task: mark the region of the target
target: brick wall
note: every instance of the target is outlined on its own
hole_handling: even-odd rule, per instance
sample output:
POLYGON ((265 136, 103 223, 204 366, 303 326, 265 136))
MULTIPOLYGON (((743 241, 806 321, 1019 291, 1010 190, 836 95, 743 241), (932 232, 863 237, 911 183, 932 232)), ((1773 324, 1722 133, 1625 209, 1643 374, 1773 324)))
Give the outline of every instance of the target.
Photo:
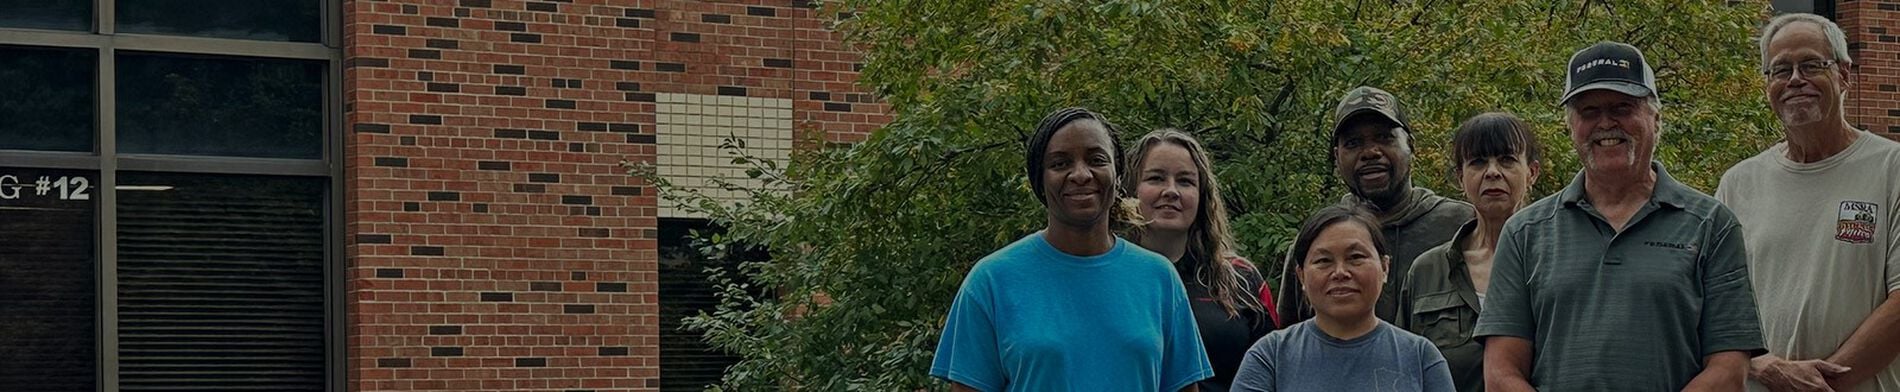
MULTIPOLYGON (((655 391, 659 377, 655 226, 661 211, 653 189, 623 174, 619 161, 659 163, 661 141, 667 136, 656 113, 662 96, 703 103, 726 98, 786 107, 796 135, 832 142, 855 142, 889 119, 883 106, 853 87, 858 60, 815 10, 789 1, 720 2, 631 0, 348 0, 344 2, 347 212, 349 389, 355 391, 412 390, 655 391)), ((708 134, 704 127, 679 127, 680 132, 708 134)))
POLYGON ((1850 121, 1870 131, 1900 140, 1900 2, 1865 0, 1838 1, 1836 21, 1849 36, 1850 51, 1859 68, 1858 85, 1849 94, 1848 109, 1850 121))

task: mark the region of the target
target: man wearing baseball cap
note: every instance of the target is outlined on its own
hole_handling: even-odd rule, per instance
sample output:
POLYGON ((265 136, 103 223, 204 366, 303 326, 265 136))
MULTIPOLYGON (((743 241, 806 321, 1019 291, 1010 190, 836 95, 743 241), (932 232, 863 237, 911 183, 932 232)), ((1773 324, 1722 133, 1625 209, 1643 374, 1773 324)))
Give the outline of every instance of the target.
MULTIPOLYGON (((1472 219, 1474 213, 1471 204, 1439 196, 1426 188, 1413 186, 1409 175, 1413 157, 1410 120, 1397 98, 1382 89, 1362 86, 1346 92, 1335 111, 1331 138, 1335 172, 1347 186, 1349 194, 1342 196, 1338 204, 1342 206, 1362 206, 1375 214, 1381 221, 1381 230, 1391 249, 1390 275, 1374 312, 1378 318, 1389 322, 1395 319, 1398 294, 1413 260, 1423 252, 1450 239, 1463 223, 1472 219)), ((1291 325, 1312 317, 1313 311, 1303 294, 1297 279, 1284 279, 1276 301, 1282 315, 1282 325, 1291 325)), ((1291 258, 1305 256, 1289 254, 1282 276, 1296 276, 1291 258)))
POLYGON ((1485 376, 1487 391, 1660 390, 1741 391, 1750 358, 1765 352, 1749 279, 1743 233, 1733 214, 1713 198, 1675 181, 1659 162, 1652 161, 1659 137, 1659 101, 1653 72, 1640 51, 1626 43, 1602 42, 1576 52, 1569 62, 1562 103, 1573 146, 1583 167, 1566 188, 1521 210, 1503 228, 1496 251, 1488 297, 1473 334, 1485 344, 1485 376))

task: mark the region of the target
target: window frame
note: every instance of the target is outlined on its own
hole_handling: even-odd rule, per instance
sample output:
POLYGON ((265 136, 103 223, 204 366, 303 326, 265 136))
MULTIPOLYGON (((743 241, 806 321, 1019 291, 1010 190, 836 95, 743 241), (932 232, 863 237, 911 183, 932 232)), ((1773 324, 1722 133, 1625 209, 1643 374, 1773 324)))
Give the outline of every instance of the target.
POLYGON ((100 189, 96 214, 96 285, 95 321, 96 385, 101 392, 119 391, 117 193, 119 170, 214 174, 240 174, 328 178, 328 187, 323 197, 324 236, 324 309, 325 391, 347 391, 346 345, 347 305, 345 298, 344 202, 346 193, 343 162, 344 136, 343 95, 342 0, 319 0, 320 42, 287 42, 147 34, 124 34, 116 32, 116 0, 94 0, 91 31, 76 31, 0 28, 0 44, 23 46, 92 49, 96 53, 93 147, 89 152, 0 150, 0 166, 45 169, 96 170, 100 189), (117 52, 123 51, 324 61, 325 70, 322 91, 322 145, 320 159, 290 159, 137 154, 120 154, 117 150, 116 76, 117 52))

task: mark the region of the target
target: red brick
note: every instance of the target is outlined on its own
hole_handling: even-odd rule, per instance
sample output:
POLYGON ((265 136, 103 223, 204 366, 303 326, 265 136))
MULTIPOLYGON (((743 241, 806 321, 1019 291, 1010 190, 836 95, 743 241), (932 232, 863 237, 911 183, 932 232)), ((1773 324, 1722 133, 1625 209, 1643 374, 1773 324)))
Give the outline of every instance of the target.
POLYGON ((1900 43, 1882 42, 1868 29, 1875 27, 1886 28, 1890 34, 1900 34, 1900 12, 1879 10, 1877 2, 1839 2, 1836 20, 1849 34, 1850 45, 1861 45, 1860 49, 1852 53, 1860 72, 1855 88, 1850 92, 1847 107, 1849 122, 1863 127, 1869 131, 1900 140, 1900 133, 1889 132, 1891 127, 1900 126, 1900 118, 1889 117, 1886 111, 1900 106, 1900 99, 1896 99, 1896 94, 1881 92, 1879 86, 1900 84, 1900 58, 1893 54, 1900 51, 1900 43))
MULTIPOLYGON (((640 82, 640 92, 715 94, 720 86, 745 86, 747 97, 790 98, 799 127, 818 127, 828 142, 858 142, 889 118, 882 103, 853 103, 853 113, 824 113, 822 102, 810 100, 811 91, 830 92, 836 102, 857 91, 853 64, 859 61, 809 9, 774 6, 777 17, 748 16, 745 4, 693 2, 643 2, 638 6, 655 8, 656 18, 639 18, 639 28, 616 27, 624 8, 562 3, 556 12, 523 12, 520 0, 490 0, 492 8, 471 8, 469 17, 454 17, 455 3, 422 0, 345 3, 345 56, 387 59, 388 68, 350 68, 343 71, 348 123, 388 124, 388 134, 351 133, 346 140, 346 239, 359 234, 389 235, 389 244, 349 244, 349 385, 356 390, 490 390, 543 389, 650 390, 659 374, 655 218, 659 201, 643 182, 625 177, 618 162, 656 162, 654 145, 625 145, 623 135, 578 131, 577 122, 635 124, 652 133, 656 104, 625 101, 615 82, 640 82), (527 182, 526 173, 559 173, 560 183, 545 183, 545 194, 515 193, 512 184, 527 182), (569 216, 560 195, 591 196, 601 216, 569 216), (495 128, 559 132, 560 141, 496 139, 495 128), (541 43, 510 42, 511 31, 495 31, 496 21, 521 22, 541 43), (376 358, 409 357, 411 369, 376 369, 376 358), (548 368, 514 369, 514 357, 546 357, 548 368), (629 357, 601 358, 595 355, 600 345, 629 346, 629 357), (397 37, 368 34, 375 24, 405 27, 410 35, 397 37), (530 292, 530 281, 559 281, 566 293, 530 292), (458 84, 459 92, 431 92, 419 76, 426 71, 433 83, 458 84), (373 167, 374 157, 407 157, 406 168, 373 167), (464 357, 429 357, 430 347, 464 347, 464 357), (627 283, 627 293, 592 293, 597 282, 627 283), (430 325, 460 325, 462 335, 428 336, 430 325), (512 161, 509 171, 480 171, 476 161, 512 161), (443 246, 444 256, 412 256, 410 246, 443 246), (481 292, 510 292, 514 302, 480 302, 481 292), (563 304, 594 304, 595 314, 563 314, 563 304), (442 115, 442 125, 408 123, 411 114, 442 115), (408 58, 410 49, 438 49, 441 60, 408 58), (403 279, 376 279, 376 268, 403 268, 403 279), (731 24, 700 23, 703 13, 731 14, 731 24), (544 108, 549 98, 574 100, 576 110, 544 108), (522 65, 526 75, 495 74, 496 64, 522 65), (672 32, 700 33, 699 43, 671 42, 672 32), (793 59, 794 69, 763 67, 765 58, 793 59), (457 191, 458 201, 428 201, 431 191, 457 191), (553 79, 582 79, 581 88, 551 88, 553 79), (614 186, 640 186, 640 196, 611 195, 614 186), (494 95, 496 86, 525 88, 526 96, 494 95), (583 237, 579 228, 608 228, 608 238, 583 237), (455 40, 456 49, 426 47, 430 38, 455 40), (639 70, 613 69, 608 60, 638 61, 639 70), (429 26, 428 17, 455 19, 457 28, 429 26), (684 73, 657 71, 660 62, 685 64, 684 73), (587 152, 568 152, 568 144, 590 143, 587 152), (569 280, 572 271, 587 271, 588 281, 569 280), (415 5, 421 15, 402 15, 403 5, 415 5), (473 212, 477 203, 487 205, 486 213, 473 212)), ((1893 78, 1891 64, 1881 64, 1880 77, 1893 78)))

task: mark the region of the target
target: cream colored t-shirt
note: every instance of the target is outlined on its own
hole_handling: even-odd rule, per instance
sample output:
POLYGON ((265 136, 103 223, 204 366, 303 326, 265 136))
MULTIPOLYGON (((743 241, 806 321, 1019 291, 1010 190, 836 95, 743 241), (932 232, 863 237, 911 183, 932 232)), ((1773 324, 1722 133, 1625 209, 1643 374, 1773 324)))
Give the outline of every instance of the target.
MULTIPOLYGON (((1787 159, 1785 141, 1735 165, 1724 175, 1715 196, 1733 211, 1742 226, 1765 344, 1770 353, 1790 359, 1825 359, 1850 337, 1870 313, 1887 299, 1891 291, 1900 290, 1900 235, 1895 226, 1900 223, 1900 143, 1859 130, 1859 139, 1843 152, 1815 163, 1800 163, 1787 159)), ((1852 391, 1900 392, 1900 361, 1893 362, 1874 379, 1860 385, 1852 391)), ((1766 390, 1751 380, 1750 391, 1766 390)))

